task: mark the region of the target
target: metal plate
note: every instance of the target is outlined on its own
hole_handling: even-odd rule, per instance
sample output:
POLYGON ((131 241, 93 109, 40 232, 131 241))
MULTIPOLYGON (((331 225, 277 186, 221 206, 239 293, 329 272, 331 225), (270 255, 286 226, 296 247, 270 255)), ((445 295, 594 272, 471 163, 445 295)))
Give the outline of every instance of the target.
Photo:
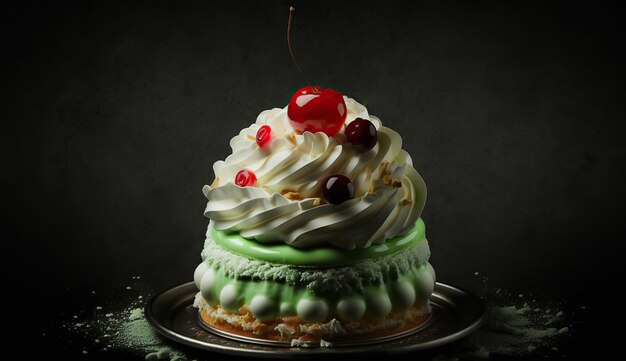
POLYGON ((461 339, 479 328, 485 320, 486 316, 484 304, 477 296, 452 286, 437 282, 431 300, 433 313, 430 325, 421 331, 389 341, 372 344, 347 347, 335 347, 325 348, 315 347, 305 348, 301 347, 293 348, 257 344, 238 341, 220 336, 203 329, 198 322, 198 310, 192 306, 197 289, 192 281, 169 289, 153 297, 146 305, 145 314, 148 321, 160 334, 169 339, 198 349, 242 356, 283 358, 302 357, 321 355, 335 355, 367 352, 384 353, 402 353, 433 348, 461 339))

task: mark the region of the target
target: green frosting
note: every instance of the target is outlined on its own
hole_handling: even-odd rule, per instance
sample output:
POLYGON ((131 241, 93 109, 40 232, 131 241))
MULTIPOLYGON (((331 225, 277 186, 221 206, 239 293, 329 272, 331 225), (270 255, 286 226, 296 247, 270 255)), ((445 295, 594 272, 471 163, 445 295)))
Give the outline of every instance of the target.
POLYGON ((204 300, 209 304, 214 306, 220 304, 230 312, 238 313, 239 308, 244 305, 250 305, 251 310, 258 319, 268 319, 280 316, 287 316, 298 315, 308 321, 320 321, 335 317, 343 319, 357 319, 365 315, 382 316, 393 310, 406 310, 414 304, 426 304, 433 289, 434 281, 434 273, 431 266, 428 263, 411 268, 407 273, 395 278, 387 278, 380 284, 366 284, 360 292, 351 292, 346 294, 336 293, 321 295, 315 295, 305 288, 269 281, 256 281, 229 277, 224 269, 203 268, 198 285, 204 300), (362 314, 355 316, 351 315, 355 300, 363 304, 362 314), (323 306, 320 311, 313 306, 301 305, 303 299, 323 306), (341 309, 341 300, 354 302, 345 309, 341 309), (255 304, 254 297, 262 297, 262 302, 255 304), (310 308, 312 316, 306 317, 307 307, 310 308))
POLYGON ((407 234, 387 240, 384 244, 371 246, 365 249, 345 250, 330 247, 310 249, 297 249, 285 244, 260 244, 239 235, 216 230, 210 224, 202 256, 203 260, 194 273, 194 280, 205 302, 214 306, 219 304, 228 311, 236 314, 241 306, 247 305, 255 317, 262 320, 283 316, 297 316, 308 322, 319 322, 335 318, 347 321, 355 321, 365 316, 382 317, 394 310, 405 310, 416 304, 426 306, 435 283, 435 273, 428 261, 430 254, 423 221, 419 218, 415 225, 407 234))
POLYGON ((275 264, 283 264, 297 266, 333 267, 355 263, 362 260, 382 257, 394 254, 413 246, 425 238, 425 224, 420 217, 413 228, 407 234, 392 238, 379 245, 373 245, 365 249, 343 250, 331 247, 323 247, 312 249, 298 249, 285 244, 260 244, 256 241, 244 238, 237 233, 228 233, 216 230, 211 224, 209 227, 210 237, 218 244, 229 251, 243 256, 260 260, 275 264))

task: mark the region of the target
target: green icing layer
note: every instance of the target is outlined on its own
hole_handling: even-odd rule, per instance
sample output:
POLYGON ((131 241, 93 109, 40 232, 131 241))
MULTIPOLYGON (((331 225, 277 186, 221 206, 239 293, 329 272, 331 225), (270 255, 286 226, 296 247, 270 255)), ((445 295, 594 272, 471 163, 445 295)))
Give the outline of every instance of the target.
POLYGON ((413 246, 425 239, 425 224, 420 217, 415 225, 407 234, 390 239, 379 245, 374 245, 364 249, 345 250, 329 247, 310 249, 298 249, 285 244, 260 244, 256 241, 244 238, 237 233, 228 233, 217 230, 210 224, 209 228, 210 237, 222 247, 234 253, 247 257, 265 261, 274 264, 283 264, 295 266, 307 266, 324 267, 351 264, 362 260, 378 258, 394 254, 413 246))
POLYGON ((230 312, 238 313, 239 308, 244 305, 250 305, 251 312, 259 319, 270 319, 279 316, 298 316, 310 322, 321 321, 336 317, 341 319, 356 320, 364 316, 382 317, 392 311, 406 310, 414 304, 425 304, 433 290, 435 279, 434 272, 430 264, 426 263, 412 268, 405 274, 393 278, 387 278, 380 284, 366 284, 359 292, 337 293, 322 295, 315 295, 305 288, 269 281, 255 281, 230 277, 223 269, 215 269, 203 264, 197 268, 196 283, 204 300, 212 306, 219 304, 230 312), (361 309, 354 305, 362 304, 361 309), (348 307, 341 308, 342 303, 348 307))

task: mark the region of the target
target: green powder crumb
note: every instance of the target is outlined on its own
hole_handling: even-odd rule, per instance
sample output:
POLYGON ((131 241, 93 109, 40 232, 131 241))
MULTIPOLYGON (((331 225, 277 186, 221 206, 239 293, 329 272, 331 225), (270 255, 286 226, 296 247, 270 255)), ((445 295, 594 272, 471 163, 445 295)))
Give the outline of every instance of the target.
MULTIPOLYGON (((87 311, 82 311, 76 315, 72 315, 69 319, 59 326, 77 337, 82 337, 86 342, 92 344, 79 352, 84 354, 91 353, 99 353, 104 354, 116 350, 133 352, 144 356, 146 360, 158 360, 183 361, 188 359, 184 353, 171 347, 151 326, 145 317, 142 300, 144 296, 140 295, 127 302, 125 309, 119 311, 107 305, 107 313, 102 312, 103 306, 95 306, 93 310, 87 311)), ((136 290, 142 287, 132 287, 136 290)), ((132 279, 139 279, 138 276, 132 279)))
POLYGON ((140 319, 144 317, 144 310, 140 308, 134 308, 136 309, 132 309, 129 316, 129 320, 132 321, 140 319))
MULTIPOLYGON (((527 302, 518 302, 512 301, 513 305, 501 307, 490 307, 488 311, 488 319, 485 325, 465 339, 452 345, 434 357, 432 361, 462 359, 488 359, 495 355, 514 357, 522 357, 532 354, 544 353, 545 358, 549 356, 544 352, 555 352, 559 350, 552 345, 561 337, 569 331, 568 327, 557 328, 552 326, 563 322, 563 312, 557 310, 544 307, 536 300, 532 300, 534 304, 532 308, 527 302)), ((517 297, 510 295, 509 301, 517 297)))
POLYGON ((129 319, 131 321, 122 323, 120 332, 117 338, 119 343, 124 346, 134 348, 142 348, 151 349, 158 348, 162 345, 162 341, 142 315, 141 318, 129 319))
POLYGON ((171 349, 167 348, 163 348, 159 350, 160 351, 150 353, 145 356, 145 360, 149 361, 166 360, 170 360, 171 349))
MULTIPOLYGON (((155 359, 150 357, 150 360, 185 360, 186 358, 182 352, 167 347, 161 336, 156 333, 152 327, 144 317, 143 309, 137 308, 130 310, 130 316, 125 320, 120 314, 120 330, 115 339, 120 348, 125 348, 145 353, 146 360, 149 360, 148 356, 154 354, 155 359)), ((129 314, 128 310, 122 314, 129 314)))

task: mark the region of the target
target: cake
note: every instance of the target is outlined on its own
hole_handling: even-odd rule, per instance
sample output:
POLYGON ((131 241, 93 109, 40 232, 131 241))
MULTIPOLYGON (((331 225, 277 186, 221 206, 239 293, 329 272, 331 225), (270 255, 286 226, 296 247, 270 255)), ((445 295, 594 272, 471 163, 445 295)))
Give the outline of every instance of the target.
POLYGON ((426 199, 426 185, 414 167, 410 156, 402 147, 402 138, 398 133, 385 126, 360 103, 331 89, 308 86, 296 91, 288 106, 261 112, 255 122, 231 139, 232 154, 213 165, 215 181, 201 190, 208 201, 204 215, 210 219, 200 263, 194 274, 194 282, 199 290, 195 302, 202 325, 223 334, 247 337, 251 340, 284 342, 293 346, 316 344, 323 346, 380 339, 409 332, 427 324, 431 311, 429 301, 435 282, 435 272, 429 262, 430 252, 421 215, 426 199))

